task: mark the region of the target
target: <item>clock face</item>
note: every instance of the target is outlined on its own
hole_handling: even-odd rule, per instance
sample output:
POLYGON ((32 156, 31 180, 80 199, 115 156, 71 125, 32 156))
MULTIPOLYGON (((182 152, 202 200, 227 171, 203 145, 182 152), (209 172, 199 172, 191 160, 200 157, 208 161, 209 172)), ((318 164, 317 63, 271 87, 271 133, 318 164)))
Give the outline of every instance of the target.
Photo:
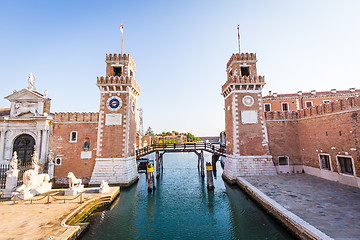
POLYGON ((134 115, 136 109, 136 105, 134 100, 132 100, 131 103, 131 110, 134 115))
POLYGON ((114 111, 118 110, 120 109, 122 105, 122 101, 119 97, 115 96, 112 96, 114 97, 110 97, 107 101, 107 104, 106 104, 109 110, 114 111))

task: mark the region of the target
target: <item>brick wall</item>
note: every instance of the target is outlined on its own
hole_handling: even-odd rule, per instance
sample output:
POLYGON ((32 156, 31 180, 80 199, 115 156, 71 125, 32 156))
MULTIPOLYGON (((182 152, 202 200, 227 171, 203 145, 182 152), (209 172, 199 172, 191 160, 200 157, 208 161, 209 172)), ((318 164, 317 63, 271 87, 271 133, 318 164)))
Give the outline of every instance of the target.
POLYGON ((67 176, 68 172, 73 172, 75 176, 83 179, 86 184, 89 180, 95 164, 98 120, 98 113, 55 113, 55 117, 50 134, 49 145, 49 150, 54 152, 56 158, 61 158, 61 165, 55 165, 55 177, 58 183, 67 183, 67 176), (84 144, 86 140, 90 145, 91 158, 87 159, 82 159, 81 154, 84 150, 84 144), (70 142, 70 135, 72 131, 77 131, 77 142, 70 142))
POLYGON ((351 97, 329 103, 316 106, 295 112, 268 112, 265 114, 267 123, 270 148, 270 152, 277 162, 277 156, 289 156, 289 160, 290 164, 301 164, 311 167, 320 169, 319 154, 330 154, 331 167, 333 172, 338 172, 337 156, 348 156, 353 158, 354 169, 356 176, 360 177, 360 146, 359 142, 360 124, 360 97, 351 97))

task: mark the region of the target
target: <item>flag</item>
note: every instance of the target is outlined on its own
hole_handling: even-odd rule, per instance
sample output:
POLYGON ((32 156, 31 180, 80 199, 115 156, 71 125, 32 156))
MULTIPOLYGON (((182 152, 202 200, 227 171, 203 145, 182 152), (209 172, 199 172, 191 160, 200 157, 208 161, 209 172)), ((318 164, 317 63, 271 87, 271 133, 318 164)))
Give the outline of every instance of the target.
POLYGON ((123 34, 123 25, 120 26, 120 30, 123 34))

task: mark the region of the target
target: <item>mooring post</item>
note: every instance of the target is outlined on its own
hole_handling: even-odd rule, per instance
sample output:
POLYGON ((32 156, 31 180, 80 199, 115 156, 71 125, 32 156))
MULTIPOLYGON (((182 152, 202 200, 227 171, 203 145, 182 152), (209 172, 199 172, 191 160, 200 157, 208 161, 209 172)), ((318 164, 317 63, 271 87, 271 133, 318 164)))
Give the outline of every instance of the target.
POLYGON ((203 152, 202 150, 200 154, 201 162, 201 175, 204 179, 205 176, 204 169, 204 159, 203 152))
POLYGON ((207 187, 209 190, 213 190, 215 187, 214 188, 213 177, 213 168, 210 162, 208 162, 206 163, 207 179, 207 187))
POLYGON ((163 155, 165 154, 162 154, 160 158, 160 162, 161 170, 163 170, 163 155))
POLYGON ((158 179, 160 176, 160 158, 159 153, 160 152, 156 151, 156 168, 157 166, 156 171, 156 178, 158 179))
POLYGON ((155 190, 154 177, 154 173, 153 175, 154 170, 153 168, 153 164, 149 163, 148 162, 147 169, 147 173, 148 187, 148 191, 151 192, 154 188, 155 190))
POLYGON ((216 163, 218 156, 214 154, 212 156, 212 161, 213 171, 216 172, 217 171, 216 167, 216 163))

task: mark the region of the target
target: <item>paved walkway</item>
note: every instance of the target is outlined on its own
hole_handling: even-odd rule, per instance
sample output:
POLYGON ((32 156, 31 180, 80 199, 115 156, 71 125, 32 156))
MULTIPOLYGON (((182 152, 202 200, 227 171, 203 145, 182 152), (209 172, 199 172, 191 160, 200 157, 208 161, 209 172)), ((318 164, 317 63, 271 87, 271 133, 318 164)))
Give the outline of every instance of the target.
MULTIPOLYGON (((79 197, 72 200, 73 196, 63 196, 63 190, 54 190, 50 193, 56 198, 61 199, 67 198, 68 200, 64 204, 64 200, 56 200, 51 197, 51 203, 46 205, 47 197, 39 201, 34 201, 31 205, 28 200, 19 202, 15 204, 11 201, 0 201, 0 240, 4 239, 8 240, 13 239, 60 239, 59 236, 65 232, 67 228, 60 225, 62 221, 65 218, 76 209, 81 206, 79 197)), ((83 195, 83 201, 87 201, 103 195, 99 194, 98 190, 86 189, 83 195)), ((105 194, 111 196, 119 187, 111 187, 109 193, 105 194)), ((41 198, 42 195, 31 198, 35 200, 41 198)))
POLYGON ((301 218, 317 228, 329 236, 336 239, 360 239, 360 189, 341 184, 331 181, 305 174, 288 174, 286 175, 267 176, 243 177, 247 181, 288 210, 292 212, 301 218))

